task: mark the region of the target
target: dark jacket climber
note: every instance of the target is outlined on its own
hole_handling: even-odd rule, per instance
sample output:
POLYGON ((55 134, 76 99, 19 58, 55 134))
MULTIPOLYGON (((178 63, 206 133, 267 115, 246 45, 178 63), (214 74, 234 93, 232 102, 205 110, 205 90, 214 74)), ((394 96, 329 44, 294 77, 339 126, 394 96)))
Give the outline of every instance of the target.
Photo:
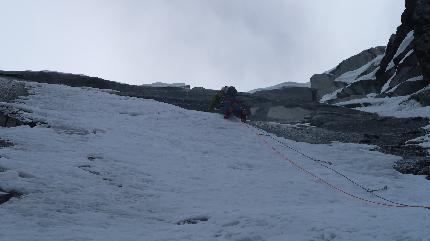
POLYGON ((213 111, 217 109, 221 109, 224 115, 224 118, 228 119, 231 115, 232 114, 240 118, 242 122, 246 122, 246 112, 244 108, 242 107, 240 101, 236 100, 237 92, 237 91, 235 87, 231 86, 229 87, 225 86, 213 97, 212 102, 209 109, 211 111, 213 111))

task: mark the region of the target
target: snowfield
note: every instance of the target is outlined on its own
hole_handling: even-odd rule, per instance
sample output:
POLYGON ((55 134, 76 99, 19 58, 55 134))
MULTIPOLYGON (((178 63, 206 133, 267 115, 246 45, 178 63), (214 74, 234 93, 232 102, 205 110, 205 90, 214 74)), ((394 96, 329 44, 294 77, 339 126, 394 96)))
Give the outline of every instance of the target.
MULTIPOLYGON (((46 126, 31 127, 0 128, 0 137, 16 143, 14 147, 0 149, 0 170, 0 187, 6 191, 17 190, 26 194, 21 198, 12 200, 0 206, 0 241, 155 241, 190 240, 206 241, 215 240, 249 241, 346 240, 365 241, 369 240, 430 241, 430 210, 417 208, 390 208, 359 201, 329 188, 320 181, 296 168, 269 147, 272 147, 325 180, 357 196, 376 201, 380 200, 318 164, 288 149, 256 130, 236 121, 224 120, 220 115, 186 110, 154 101, 114 95, 98 90, 32 83, 28 84, 33 94, 12 105, 26 111, 25 116, 46 122, 46 126)), ((276 139, 319 159, 333 162, 332 167, 369 188, 376 189, 387 185, 388 189, 376 193, 397 202, 416 204, 430 204, 430 183, 420 176, 402 175, 393 170, 392 165, 399 158, 373 151, 373 146, 337 143, 329 145, 312 145, 278 138, 276 139)))

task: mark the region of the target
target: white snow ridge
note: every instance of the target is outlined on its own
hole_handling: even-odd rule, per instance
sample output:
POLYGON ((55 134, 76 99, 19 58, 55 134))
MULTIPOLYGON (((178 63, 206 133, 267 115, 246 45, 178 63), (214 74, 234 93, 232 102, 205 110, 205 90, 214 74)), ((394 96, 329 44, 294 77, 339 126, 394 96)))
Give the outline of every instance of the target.
MULTIPOLYGON (((330 183, 357 196, 376 201, 381 200, 300 155, 282 147, 275 141, 263 135, 257 136, 254 130, 239 122, 224 120, 220 115, 187 110, 154 101, 114 95, 103 91, 42 84, 28 84, 34 94, 13 105, 27 111, 22 114, 47 124, 32 128, 25 126, 11 128, 0 128, 0 137, 15 143, 13 147, 0 149, 0 188, 6 191, 15 190, 25 194, 22 198, 14 198, 0 206, 0 241, 152 241, 193 240, 197 241, 226 240, 237 241, 366 240, 430 240, 430 210, 415 208, 390 208, 359 201, 329 188, 320 181, 296 168, 273 151, 259 139, 265 140, 284 155, 330 183)), ((277 139, 320 159, 333 162, 332 167, 367 187, 375 189, 387 185, 388 189, 377 194, 402 203, 423 204, 430 202, 430 184, 422 177, 399 174, 391 168, 397 157, 372 151, 372 146, 336 143, 329 145, 312 145, 279 138, 277 139)))

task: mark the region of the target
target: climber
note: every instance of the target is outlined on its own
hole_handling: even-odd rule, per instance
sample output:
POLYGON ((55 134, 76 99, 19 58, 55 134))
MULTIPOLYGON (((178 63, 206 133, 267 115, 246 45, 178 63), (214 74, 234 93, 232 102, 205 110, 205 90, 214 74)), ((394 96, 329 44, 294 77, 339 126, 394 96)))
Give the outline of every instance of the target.
POLYGON ((209 111, 213 111, 217 109, 221 109, 223 112, 225 120, 226 119, 228 119, 231 115, 232 114, 240 118, 242 122, 246 122, 246 109, 242 107, 241 103, 237 100, 236 95, 237 97, 237 91, 235 87, 231 86, 225 86, 213 97, 212 102, 209 108, 209 111))

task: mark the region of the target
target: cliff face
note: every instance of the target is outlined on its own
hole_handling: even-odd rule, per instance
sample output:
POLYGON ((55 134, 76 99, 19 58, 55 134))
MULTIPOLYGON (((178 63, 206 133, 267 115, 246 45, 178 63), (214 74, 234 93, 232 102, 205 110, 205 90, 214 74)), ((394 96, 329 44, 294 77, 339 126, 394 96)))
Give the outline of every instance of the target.
POLYGON ((405 10, 401 17, 402 23, 397 29, 396 33, 392 35, 384 51, 367 50, 345 61, 349 61, 359 58, 368 62, 358 62, 359 64, 346 72, 342 71, 340 76, 338 71, 343 62, 333 70, 319 75, 314 75, 311 79, 311 83, 313 88, 317 89, 321 102, 335 103, 353 99, 366 97, 370 94, 375 97, 408 96, 424 105, 430 105, 426 97, 430 92, 427 87, 430 82, 430 0, 406 0, 405 10), (370 51, 376 53, 372 59, 366 58, 366 53, 370 51))
POLYGON ((425 80, 430 80, 430 0, 406 0, 407 10, 410 9, 407 13, 405 17, 405 22, 410 23, 408 24, 414 28, 415 34, 414 48, 424 75, 425 80))

